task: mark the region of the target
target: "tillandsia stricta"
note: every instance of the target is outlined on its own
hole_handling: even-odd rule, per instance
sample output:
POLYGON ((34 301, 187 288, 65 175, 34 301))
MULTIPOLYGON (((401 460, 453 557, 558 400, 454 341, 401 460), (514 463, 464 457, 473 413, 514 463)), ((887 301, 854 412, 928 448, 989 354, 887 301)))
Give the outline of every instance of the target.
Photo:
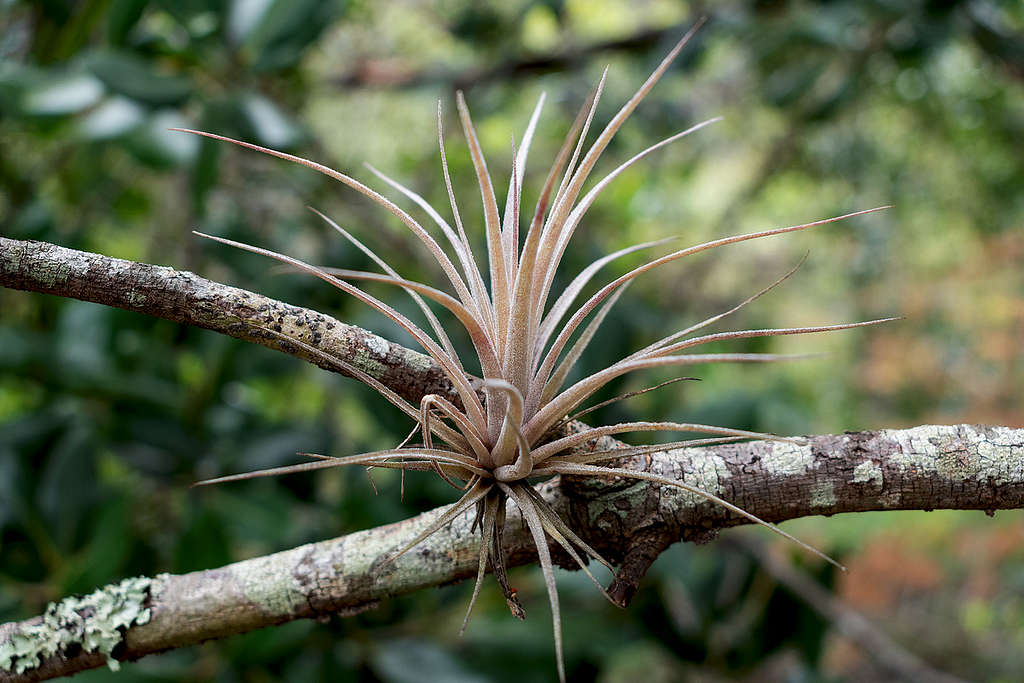
MULTIPOLYGON (((801 328, 753 329, 698 335, 698 331, 733 313, 785 280, 792 271, 731 309, 665 337, 599 371, 566 386, 570 373, 625 287, 638 276, 683 257, 720 246, 809 228, 877 210, 870 209, 814 222, 727 237, 672 251, 618 276, 577 306, 577 300, 600 269, 616 258, 666 244, 667 240, 638 244, 600 258, 577 275, 550 306, 557 268, 589 207, 617 176, 647 155, 718 120, 708 119, 654 144, 621 164, 583 194, 583 187, 614 135, 667 70, 698 27, 694 27, 671 51, 585 150, 585 144, 604 86, 607 70, 577 117, 551 167, 525 231, 521 236, 521 194, 528 153, 545 99, 541 94, 513 160, 504 208, 502 212, 465 99, 457 94, 457 108, 482 197, 487 266, 480 266, 456 202, 445 153, 440 102, 437 109, 440 160, 455 228, 418 194, 371 167, 375 175, 415 204, 435 223, 443 238, 439 240, 409 213, 362 182, 313 161, 206 132, 183 131, 233 143, 307 166, 347 185, 390 211, 419 239, 447 277, 452 292, 401 277, 388 262, 326 216, 315 213, 381 267, 378 273, 320 267, 277 252, 209 235, 211 239, 262 254, 316 276, 374 308, 408 332, 441 367, 454 388, 459 401, 431 394, 415 406, 342 358, 324 358, 371 387, 417 422, 413 434, 397 448, 341 457, 314 455, 310 462, 207 480, 207 484, 345 465, 432 471, 463 492, 459 500, 385 561, 390 562, 466 512, 475 510, 473 529, 481 531, 477 577, 466 614, 465 627, 489 566, 515 615, 524 615, 507 577, 503 537, 508 500, 517 506, 535 544, 551 607, 559 679, 565 681, 559 607, 549 543, 554 541, 608 594, 587 568, 588 557, 612 566, 564 522, 530 483, 557 475, 625 477, 684 489, 772 530, 834 563, 831 559, 783 531, 711 493, 676 480, 615 465, 622 457, 669 448, 672 444, 583 452, 578 447, 600 436, 643 431, 693 432, 711 435, 687 445, 776 436, 723 427, 664 421, 637 421, 576 429, 568 434, 557 431, 584 402, 612 380, 639 370, 720 362, 773 362, 794 357, 753 353, 690 353, 692 348, 714 341, 829 331, 875 324, 882 320, 801 328), (472 376, 425 298, 449 311, 469 334, 483 381, 472 376), (422 311, 433 334, 353 282, 389 283, 406 291, 422 311), (418 430, 422 443, 409 443, 418 430)), ((323 352, 308 346, 307 352, 324 357, 323 352)))

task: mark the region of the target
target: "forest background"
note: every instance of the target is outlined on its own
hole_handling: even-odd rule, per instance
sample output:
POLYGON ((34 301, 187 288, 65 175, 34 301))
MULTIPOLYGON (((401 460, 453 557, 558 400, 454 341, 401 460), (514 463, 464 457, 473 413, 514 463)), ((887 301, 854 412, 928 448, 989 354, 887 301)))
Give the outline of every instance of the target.
MULTIPOLYGON (((644 2, 551 0, 500 3, 241 0, 0 2, 0 234, 179 268, 325 312, 411 347, 412 341, 367 308, 308 278, 282 273, 263 259, 201 241, 191 229, 256 243, 318 263, 358 269, 371 266, 304 208, 313 205, 388 255, 400 273, 434 282, 422 256, 393 219, 350 191, 296 166, 166 130, 173 125, 200 128, 303 154, 367 180, 364 160, 410 185, 438 206, 447 204, 437 154, 436 102, 446 108, 448 157, 468 221, 478 220, 470 161, 452 116, 455 89, 465 90, 493 173, 500 178, 510 169, 511 133, 520 134, 540 92, 549 93, 525 182, 535 190, 573 117, 607 63, 611 69, 598 121, 605 121, 698 15, 711 19, 611 145, 608 166, 710 115, 725 119, 629 170, 598 200, 566 262, 570 274, 604 252, 674 234, 688 243, 891 203, 895 209, 815 231, 734 247, 676 265, 637 283, 583 364, 597 369, 670 331, 731 306, 810 254, 795 278, 742 314, 746 327, 790 326, 906 315, 906 320, 863 331, 732 343, 736 351, 828 351, 829 358, 779 366, 701 368, 701 379, 604 409, 594 420, 675 419, 792 435, 958 422, 1024 426, 1024 40, 1024 10, 1015 2, 644 2)), ((202 477, 293 462, 296 450, 348 454, 392 446, 406 436, 409 422, 360 385, 277 353, 216 334, 93 304, 0 289, 0 616, 6 621, 38 614, 47 602, 128 576, 203 569, 397 520, 451 501, 448 487, 432 478, 411 476, 400 499, 397 475, 375 474, 378 496, 361 471, 337 471, 189 490, 202 477)), ((770 542, 755 529, 725 533, 738 542, 675 546, 658 560, 631 609, 615 610, 577 572, 560 575, 568 666, 572 680, 675 680, 691 674, 706 680, 823 680, 872 674, 871 655, 847 641, 752 557, 750 542, 770 542)), ((1024 518, 1020 513, 920 512, 802 519, 785 528, 842 559, 852 571, 841 578, 807 557, 779 549, 892 637, 939 669, 977 680, 1011 680, 1024 666, 1024 518)), ((550 634, 539 571, 526 568, 513 575, 532 617, 524 625, 509 618, 497 590, 485 591, 469 633, 456 637, 470 587, 461 585, 390 600, 371 612, 326 623, 298 622, 144 660, 117 673, 117 681, 422 680, 542 680, 553 674, 550 634)), ((640 378, 614 386, 607 396, 643 386, 640 378)), ((78 680, 108 680, 114 674, 97 669, 78 680)))

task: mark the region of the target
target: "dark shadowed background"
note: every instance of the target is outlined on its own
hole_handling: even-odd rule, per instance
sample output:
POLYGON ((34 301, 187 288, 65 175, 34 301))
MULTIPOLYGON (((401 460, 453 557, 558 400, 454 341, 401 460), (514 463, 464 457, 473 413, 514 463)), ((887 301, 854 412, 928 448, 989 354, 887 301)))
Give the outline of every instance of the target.
MULTIPOLYGON (((732 247, 669 266, 633 286, 583 365, 596 369, 676 329, 729 307, 810 255, 796 277, 743 313, 734 326, 779 327, 905 315, 905 321, 823 337, 750 340, 730 350, 828 351, 827 358, 782 366, 701 367, 702 382, 679 384, 597 413, 594 423, 643 416, 794 434, 960 422, 1024 426, 1024 10, 1017 2, 722 2, 527 0, 500 3, 279 0, 125 0, 0 2, 0 233, 175 267, 320 310, 411 346, 394 325, 318 281, 281 272, 265 259, 195 238, 192 229, 257 243, 320 264, 363 269, 373 266, 304 208, 313 205, 384 253, 404 276, 438 282, 428 260, 395 219, 352 191, 298 166, 166 129, 192 126, 313 157, 382 189, 364 160, 413 187, 448 215, 437 150, 436 102, 445 106, 446 147, 468 230, 479 235, 479 196, 454 112, 454 90, 464 89, 497 185, 506 183, 512 150, 541 91, 549 97, 526 172, 529 206, 564 133, 606 64, 611 68, 597 123, 604 124, 698 15, 711 19, 614 141, 602 166, 607 171, 647 145, 713 115, 725 120, 656 154, 615 181, 589 213, 566 260, 566 278, 602 253, 671 234, 690 244, 742 231, 799 223, 891 202, 896 208, 813 231, 732 247)), ((448 488, 434 477, 410 476, 403 501, 391 472, 375 474, 378 496, 358 469, 189 490, 198 478, 295 462, 299 450, 343 455, 394 445, 411 423, 368 389, 280 354, 214 334, 91 304, 0 289, 0 618, 36 615, 50 601, 131 575, 198 570, 399 519, 453 500, 448 488)), ((573 681, 876 680, 870 654, 847 642, 735 544, 675 546, 659 560, 630 610, 616 610, 576 572, 560 575, 568 670, 573 681)), ((935 667, 975 680, 1012 681, 1024 667, 1024 517, 933 512, 804 519, 785 526, 851 566, 844 578, 784 545, 777 548, 935 667)), ((531 618, 515 622, 489 584, 466 637, 456 637, 470 586, 426 591, 329 624, 301 622, 126 664, 116 681, 522 681, 554 678, 551 626, 538 570, 513 575, 531 618)), ((653 372, 615 386, 604 398, 660 378, 653 372)), ((730 538, 769 540, 756 530, 741 529, 730 538)), ((102 669, 77 680, 115 679, 102 669)), ((618 275, 641 257, 610 267, 618 275)))

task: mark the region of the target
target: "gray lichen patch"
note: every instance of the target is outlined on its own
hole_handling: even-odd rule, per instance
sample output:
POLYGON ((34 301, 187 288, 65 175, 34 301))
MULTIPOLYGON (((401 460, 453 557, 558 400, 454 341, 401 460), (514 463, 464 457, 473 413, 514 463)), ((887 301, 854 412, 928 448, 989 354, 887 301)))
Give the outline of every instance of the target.
POLYGON ((1024 473, 1024 447, 1019 446, 1013 429, 994 427, 980 428, 968 425, 953 426, 923 426, 908 430, 886 430, 882 436, 892 439, 898 446, 898 450, 890 456, 890 460, 902 469, 925 474, 932 473, 954 481, 974 480, 991 482, 996 484, 1019 481, 1024 473))
POLYGON ((881 432, 883 438, 891 438, 898 446, 898 450, 890 456, 890 461, 904 470, 924 473, 937 472, 938 466, 937 461, 939 451, 936 444, 950 436, 944 429, 934 426, 923 426, 910 430, 885 430, 881 432))
POLYGON ((302 586, 292 572, 285 554, 277 554, 250 560, 233 566, 233 572, 247 599, 265 613, 271 616, 292 616, 302 607, 308 603, 302 586))
POLYGON ((881 467, 872 461, 868 460, 861 463, 855 467, 852 480, 852 483, 864 484, 871 483, 880 487, 883 483, 883 473, 881 467))
POLYGON ((375 357, 373 352, 367 347, 351 346, 346 349, 346 357, 352 365, 366 373, 372 377, 378 378, 383 376, 387 370, 387 366, 375 357))
POLYGON ((39 666, 42 661, 61 652, 68 652, 78 647, 87 652, 101 652, 111 670, 119 670, 119 662, 111 656, 113 651, 123 640, 128 627, 147 623, 151 615, 149 608, 145 606, 150 595, 151 579, 143 577, 125 579, 118 584, 109 585, 85 596, 67 598, 57 603, 50 603, 38 622, 14 631, 8 640, 0 644, 0 668, 19 674, 39 666))
POLYGON ((827 481, 814 485, 811 490, 810 503, 811 509, 822 508, 831 508, 835 506, 837 502, 837 498, 834 489, 834 483, 827 481))
POLYGON ((814 465, 814 458, 811 446, 778 441, 773 441, 769 450, 762 458, 764 469, 771 474, 781 476, 798 476, 803 474, 814 465))
POLYGON ((386 358, 390 350, 390 342, 380 337, 373 335, 369 335, 366 339, 366 344, 369 350, 381 358, 386 358))
MULTIPOLYGON (((650 469, 651 473, 672 479, 710 494, 721 497, 725 494, 725 481, 732 475, 729 466, 724 459, 710 450, 691 448, 670 450, 654 456, 650 469)), ((662 486, 660 492, 660 499, 663 507, 667 505, 666 514, 675 514, 680 508, 693 508, 708 503, 708 499, 702 495, 676 487, 662 486)), ((635 497, 646 495, 648 484, 636 481, 629 494, 635 497)), ((639 499, 634 505, 640 505, 639 499)))
MULTIPOLYGON (((684 482, 701 490, 711 494, 720 496, 724 490, 723 482, 731 476, 728 466, 723 458, 706 451, 703 456, 693 460, 690 471, 686 472, 683 477, 684 482)), ((706 498, 686 491, 683 495, 690 505, 694 505, 705 502, 706 498)))
POLYGON ((126 294, 126 300, 129 305, 138 307, 144 305, 148 298, 146 295, 133 289, 126 294))
POLYGON ((404 364, 414 371, 424 372, 430 369, 435 362, 427 355, 404 349, 402 356, 404 364))
POLYGON ((980 429, 965 425, 960 428, 974 432, 974 438, 970 441, 976 444, 977 476, 985 478, 998 485, 1020 482, 1024 477, 1024 447, 1020 442, 1020 431, 1004 427, 988 427, 980 429))
POLYGON ((66 283, 71 276, 74 268, 81 265, 76 261, 66 262, 41 261, 33 264, 34 271, 33 275, 35 279, 47 289, 52 289, 61 284, 66 283))

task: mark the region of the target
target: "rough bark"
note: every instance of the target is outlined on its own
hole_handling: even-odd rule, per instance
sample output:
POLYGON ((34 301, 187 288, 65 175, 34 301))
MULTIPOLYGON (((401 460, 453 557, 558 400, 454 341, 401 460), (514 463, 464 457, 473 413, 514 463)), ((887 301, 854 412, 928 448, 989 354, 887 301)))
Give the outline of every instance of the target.
MULTIPOLYGON (((775 523, 806 515, 873 510, 945 508, 989 510, 1024 506, 1024 429, 961 425, 933 426, 812 437, 805 446, 769 442, 671 451, 634 460, 631 465, 712 491, 775 523)), ((138 606, 150 611, 145 623, 131 626, 110 656, 124 660, 302 618, 360 612, 386 598, 464 579, 475 571, 478 536, 470 533, 471 515, 467 514, 386 568, 380 561, 442 512, 435 509, 409 520, 209 570, 183 575, 159 575, 148 581, 146 599, 138 606)), ((746 521, 689 493, 630 481, 585 480, 546 482, 541 489, 546 500, 609 559, 617 563, 648 546, 660 547, 681 539, 708 539, 708 534, 746 521)), ((21 673, 0 670, 0 681, 40 681, 105 664, 105 656, 70 647, 69 654, 55 654, 21 673)), ((507 535, 511 564, 520 565, 535 560, 532 542, 514 507, 510 507, 507 535)), ((36 619, 0 626, 0 647, 41 621, 36 619)), ((30 660, 32 648, 26 648, 19 662, 30 660)), ((56 638, 50 631, 37 637, 56 638)))
MULTIPOLYGON (((133 580, 131 595, 108 610, 114 585, 55 606, 44 617, 0 626, 0 680, 40 680, 295 619, 358 612, 385 598, 463 579, 475 570, 477 537, 469 533, 470 520, 467 514, 389 566, 381 567, 380 560, 441 512, 437 509, 410 520, 206 571, 133 580), (82 646, 77 637, 106 633, 105 650, 82 646), (47 655, 39 655, 57 639, 66 644, 47 655)), ((993 510, 1024 507, 1024 429, 957 425, 808 437, 806 444, 763 442, 677 450, 631 458, 624 465, 689 483, 728 500, 769 521, 854 511, 940 508, 993 510)), ((431 359, 323 315, 167 268, 119 260, 45 244, 0 238, 0 286, 62 295, 129 309, 230 334, 311 360, 305 351, 267 332, 267 328, 348 360, 413 401, 427 392, 448 393, 448 386, 431 359)), ((690 493, 631 480, 571 479, 547 481, 540 489, 549 503, 607 558, 623 567, 613 586, 620 601, 627 602, 651 560, 667 545, 681 539, 704 540, 745 520, 690 493)), ((531 539, 511 508, 507 535, 512 565, 534 561, 531 539)), ((614 442, 606 439, 588 446, 605 449, 614 442)))
POLYGON ((295 306, 249 291, 214 282, 185 271, 109 257, 36 241, 23 241, 0 237, 0 287, 57 295, 112 306, 215 331, 290 354, 337 373, 339 369, 286 340, 290 338, 347 361, 415 403, 428 392, 456 397, 442 371, 431 359, 360 328, 309 309, 295 306))

